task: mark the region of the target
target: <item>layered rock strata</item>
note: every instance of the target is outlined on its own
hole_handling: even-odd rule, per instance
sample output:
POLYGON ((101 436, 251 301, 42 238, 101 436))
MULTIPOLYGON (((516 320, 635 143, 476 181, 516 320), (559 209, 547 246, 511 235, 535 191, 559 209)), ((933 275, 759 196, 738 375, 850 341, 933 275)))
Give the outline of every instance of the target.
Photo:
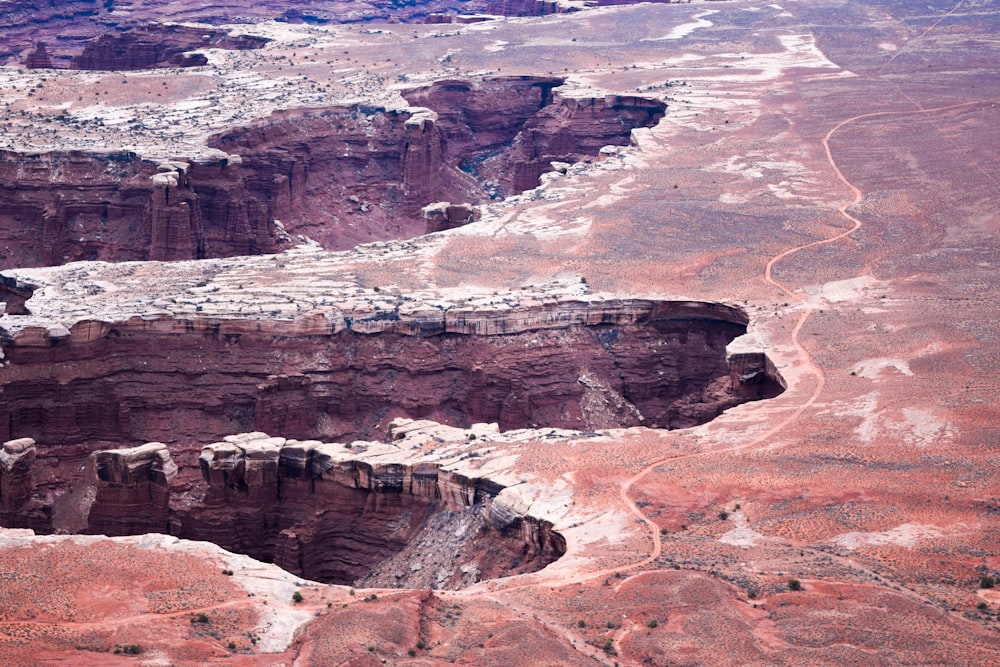
POLYGON ((97 491, 89 511, 87 532, 110 535, 131 535, 151 532, 168 533, 168 507, 171 485, 178 470, 166 446, 161 443, 148 443, 140 446, 126 449, 96 451, 90 456, 89 473, 97 491))
POLYGON ((432 202, 478 202, 538 186, 540 174, 553 169, 552 163, 596 159, 603 146, 628 144, 632 128, 656 124, 666 107, 659 101, 636 97, 574 98, 552 92, 563 82, 559 78, 511 77, 477 81, 446 81, 405 93, 413 107, 397 109, 359 105, 277 112, 259 122, 211 137, 203 155, 191 159, 150 160, 133 153, 0 153, 0 268, 60 265, 71 261, 179 260, 270 253, 292 240, 286 232, 315 240, 328 249, 345 249, 374 240, 407 238, 461 224, 453 214, 429 225, 420 211, 432 202))
POLYGON ((720 304, 591 297, 488 307, 436 306, 398 299, 389 309, 341 310, 327 305, 292 320, 203 317, 181 318, 165 314, 128 317, 114 321, 82 320, 65 325, 29 316, 8 315, 0 321, 0 334, 6 365, 0 372, 0 438, 31 437, 47 448, 78 456, 73 446, 95 441, 118 443, 155 440, 181 446, 209 434, 261 430, 298 438, 382 438, 394 417, 425 418, 462 427, 477 422, 498 422, 504 431, 538 425, 586 430, 637 425, 675 429, 708 421, 733 404, 781 393, 780 380, 771 367, 762 376, 733 373, 726 359, 726 345, 747 329, 743 311, 720 304))
MULTIPOLYGON (((289 440, 257 432, 229 436, 202 449, 199 459, 204 489, 174 483, 177 469, 165 444, 151 443, 131 448, 93 452, 89 461, 88 492, 81 493, 86 532, 118 536, 158 532, 207 542, 272 563, 312 580, 349 584, 371 573, 415 542, 435 545, 442 557, 429 581, 415 568, 393 573, 389 585, 409 585, 419 578, 436 587, 461 587, 482 579, 536 570, 558 558, 567 547, 549 519, 531 512, 547 512, 545 502, 507 502, 497 499, 507 487, 489 477, 497 472, 490 455, 502 438, 496 425, 478 424, 468 430, 400 419, 391 426, 392 443, 358 442, 344 444, 289 440)), ((18 513, 34 508, 29 499, 35 459, 32 440, 6 442, 0 456, 0 497, 3 501, 4 526, 27 522, 18 513)))
POLYGON ((280 186, 260 190, 266 197, 249 197, 246 179, 235 157, 222 155, 190 162, 145 160, 132 153, 88 154, 78 152, 32 155, 4 151, 0 155, 0 233, 6 241, 0 251, 0 266, 45 266, 80 260, 172 260, 259 253, 276 250, 279 233, 273 223, 282 201, 280 186))
POLYGON ((509 195, 538 187, 540 174, 553 170, 551 162, 574 162, 596 158, 605 145, 628 145, 632 128, 653 126, 665 115, 666 105, 660 100, 635 96, 581 97, 562 93, 559 89, 565 82, 560 77, 495 77, 481 81, 447 80, 402 92, 408 102, 437 111, 445 161, 476 177, 493 195, 509 195))
POLYGON ((35 441, 30 438, 20 438, 5 442, 0 449, 0 519, 5 527, 21 527, 22 522, 17 520, 17 514, 28 502, 34 490, 34 480, 33 469, 36 453, 35 441))
MULTIPOLYGON (((176 514, 178 535, 194 539, 206 539, 315 580, 344 583, 355 581, 423 535, 429 518, 436 513, 452 514, 471 508, 484 512, 504 486, 485 478, 472 476, 467 461, 470 451, 468 431, 422 422, 423 430, 410 428, 413 422, 404 419, 393 424, 394 444, 359 442, 348 445, 270 438, 261 433, 242 434, 203 448, 199 462, 209 489, 201 502, 176 514), (457 450, 448 452, 448 438, 457 450)), ((557 558, 566 549, 561 537, 551 531, 550 522, 529 518, 521 522, 539 528, 533 531, 512 530, 510 524, 488 524, 489 535, 472 533, 452 547, 459 558, 435 585, 452 584, 536 569, 557 558), (458 568, 474 559, 475 567, 458 568), (470 580, 462 575, 477 572, 470 580)), ((404 584, 410 571, 393 583, 404 584)), ((495 427, 478 430, 498 435, 495 427)))

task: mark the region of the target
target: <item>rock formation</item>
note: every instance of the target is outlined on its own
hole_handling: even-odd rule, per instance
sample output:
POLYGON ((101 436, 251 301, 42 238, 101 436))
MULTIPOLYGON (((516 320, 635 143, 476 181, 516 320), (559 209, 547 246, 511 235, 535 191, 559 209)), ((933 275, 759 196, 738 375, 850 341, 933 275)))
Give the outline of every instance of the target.
POLYGON ((772 390, 776 389, 775 384, 785 389, 785 382, 778 372, 756 335, 752 334, 745 334, 734 339, 726 348, 726 356, 730 371, 730 387, 735 394, 750 397, 757 397, 763 388, 771 386, 772 390))
POLYGON ((24 65, 26 68, 37 69, 53 68, 53 62, 47 50, 45 43, 40 41, 36 43, 36 48, 25 58, 24 65))
POLYGON ((341 311, 330 306, 290 322, 273 319, 176 319, 166 315, 131 317, 117 321, 82 320, 67 327, 25 316, 7 316, 0 331, 6 362, 0 409, 0 438, 29 437, 72 453, 68 446, 95 440, 124 443, 148 439, 183 445, 206 435, 258 429, 297 438, 381 438, 393 417, 427 418, 461 427, 477 422, 498 422, 504 430, 543 425, 584 430, 639 425, 661 428, 687 427, 713 418, 727 407, 782 391, 776 374, 732 387, 725 346, 745 330, 746 316, 736 308, 709 303, 589 298, 486 307, 453 305, 446 309, 403 300, 368 310, 341 311))
POLYGON ((36 454, 35 441, 30 438, 20 438, 3 443, 0 453, 0 519, 4 526, 15 526, 20 524, 15 518, 20 510, 26 505, 31 497, 34 487, 33 467, 36 454))
MULTIPOLYGON (((451 561, 434 576, 436 586, 462 586, 486 577, 536 570, 563 554, 566 544, 547 518, 531 516, 532 502, 492 504, 505 487, 480 473, 489 440, 503 439, 495 425, 478 424, 471 430, 451 428, 424 421, 398 420, 391 425, 392 444, 357 441, 351 445, 289 440, 257 432, 229 436, 202 449, 199 462, 205 488, 195 492, 190 485, 174 485, 177 469, 166 446, 158 442, 125 449, 95 451, 89 456, 87 484, 93 492, 80 494, 85 532, 117 536, 158 532, 209 542, 271 563, 314 580, 347 584, 365 576, 408 546, 412 540, 433 541, 450 536, 451 561), (473 520, 479 529, 454 535, 454 527, 473 520), (427 519, 439 514, 437 524, 428 529, 427 519)), ((44 499, 31 500, 35 458, 34 441, 25 439, 7 442, 0 453, 0 496, 4 525, 28 525, 44 499)), ((391 585, 405 585, 415 570, 392 576, 391 585)))
POLYGON ((449 202, 438 202, 421 208, 421 214, 426 222, 426 233, 433 233, 466 225, 479 219, 481 214, 478 209, 467 203, 459 204, 453 204, 449 202))
POLYGON ((658 100, 643 97, 610 95, 602 99, 565 97, 557 93, 552 103, 546 106, 525 123, 507 151, 484 162, 480 172, 483 176, 500 184, 500 193, 505 194, 517 193, 536 187, 541 174, 552 170, 551 162, 572 162, 597 158, 603 146, 627 143, 630 129, 653 126, 665 115, 666 105, 658 100))
POLYGON ((429 107, 437 111, 444 144, 445 162, 457 165, 486 184, 493 193, 508 195, 537 187, 539 174, 550 171, 552 161, 571 162, 596 158, 604 145, 627 145, 632 128, 655 125, 665 113, 666 105, 659 100, 634 96, 610 96, 603 98, 580 98, 561 95, 558 88, 565 82, 560 77, 495 77, 479 82, 457 80, 444 81, 402 92, 410 103, 429 107))
POLYGON ((204 156, 151 161, 133 153, 0 153, 0 235, 6 240, 0 252, 0 268, 56 265, 77 260, 183 260, 274 252, 287 238, 283 231, 309 237, 329 249, 346 249, 366 241, 410 237, 459 224, 451 213, 445 226, 425 223, 420 209, 439 201, 479 203, 490 197, 537 187, 539 175, 552 169, 551 163, 596 159, 603 146, 628 143, 631 129, 655 124, 664 113, 663 103, 639 97, 567 98, 553 93, 563 80, 550 77, 509 77, 472 81, 445 81, 404 93, 414 107, 398 109, 359 105, 277 112, 263 120, 210 138, 204 156))
POLYGON ((274 208, 262 207, 249 195, 237 161, 229 155, 189 162, 152 162, 131 153, 92 154, 76 153, 29 155, 0 151, 0 231, 6 242, 0 253, 0 266, 45 266, 80 260, 175 260, 274 251, 277 241, 274 208))
POLYGON ((176 25, 152 24, 115 33, 104 34, 86 44, 83 52, 71 60, 71 69, 128 71, 161 67, 188 67, 208 64, 207 58, 203 54, 190 52, 200 48, 216 48, 242 50, 261 48, 268 40, 264 38, 245 35, 232 36, 226 31, 207 28, 176 25))
POLYGON ((96 496, 89 512, 87 532, 110 535, 133 535, 153 532, 168 533, 168 505, 171 485, 178 470, 166 446, 161 443, 150 443, 127 449, 95 451, 90 457, 90 475, 96 488, 96 496))
MULTIPOLYGON (((311 579, 344 583, 354 581, 402 549, 422 531, 429 516, 438 512, 453 512, 471 507, 487 507, 502 486, 467 476, 461 463, 466 457, 411 451, 426 443, 415 428, 397 438, 395 444, 357 443, 351 446, 270 438, 262 433, 241 434, 204 448, 200 457, 201 471, 210 488, 201 503, 188 506, 176 516, 178 535, 194 539, 204 539, 275 564, 311 579)), ((502 530, 482 539, 494 544, 494 552, 511 539, 517 542, 508 549, 536 568, 545 565, 564 551, 565 545, 549 532, 550 524, 537 521, 545 535, 506 530, 509 526, 496 526, 502 530)), ((441 448, 449 435, 463 447, 469 440, 463 429, 436 429, 435 446, 441 448)), ((493 557, 476 566, 477 571, 505 572, 510 566, 493 557)), ((403 421, 393 425, 405 428, 411 423, 403 421)))

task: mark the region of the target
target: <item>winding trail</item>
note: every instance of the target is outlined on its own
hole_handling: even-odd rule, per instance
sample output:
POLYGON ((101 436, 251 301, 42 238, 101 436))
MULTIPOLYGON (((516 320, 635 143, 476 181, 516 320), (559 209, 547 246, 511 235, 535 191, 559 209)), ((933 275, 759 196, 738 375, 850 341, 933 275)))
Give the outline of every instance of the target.
MULTIPOLYGON (((816 384, 809 396, 786 417, 762 434, 743 444, 663 457, 649 464, 625 481, 619 490, 620 500, 634 517, 645 524, 649 529, 653 545, 648 555, 640 561, 594 571, 581 572, 571 577, 561 576, 558 580, 560 584, 577 583, 646 567, 662 555, 662 542, 659 528, 629 496, 631 488, 659 466, 674 461, 734 453, 771 451, 785 447, 783 443, 772 443, 760 446, 794 422, 817 401, 825 386, 825 375, 799 340, 800 331, 816 309, 803 296, 773 276, 775 264, 806 249, 838 242, 859 230, 863 224, 861 220, 848 213, 848 209, 860 203, 864 196, 863 192, 846 178, 833 156, 830 142, 834 135, 848 125, 871 118, 930 114, 965 107, 1000 103, 1000 99, 991 98, 964 102, 938 107, 899 111, 884 111, 856 115, 839 122, 826 133, 821 142, 828 163, 837 177, 852 193, 851 199, 837 207, 837 212, 850 222, 850 227, 831 236, 788 248, 775 255, 766 263, 762 279, 782 293, 802 304, 803 308, 790 334, 790 339, 807 371, 815 378, 816 384)), ((542 571, 511 577, 508 583, 502 580, 485 582, 451 593, 459 597, 485 591, 492 593, 516 590, 549 582, 542 571)), ((870 570, 845 559, 853 568, 871 574, 870 570)), ((926 598, 910 591, 918 599, 927 602, 926 598)), ((807 548, 806 544, 795 548, 807 548)))
POLYGON ((828 162, 839 180, 848 187, 852 194, 851 200, 837 207, 837 211, 852 224, 849 228, 832 236, 789 248, 772 257, 766 264, 763 277, 764 281, 790 297, 802 303, 804 307, 791 333, 790 340, 807 370, 816 380, 816 385, 809 397, 788 416, 763 434, 746 443, 729 447, 666 457, 648 465, 625 482, 619 491, 620 498, 632 514, 645 523, 650 529, 654 544, 650 554, 640 562, 594 573, 590 576, 604 576, 629 569, 644 567, 655 561, 662 554, 662 543, 658 527, 635 503, 629 496, 630 489, 658 466, 680 459, 748 451, 772 451, 785 445, 774 443, 761 447, 761 443, 768 441, 795 421, 816 402, 825 387, 825 375, 802 344, 799 335, 804 325, 815 310, 799 293, 773 277, 774 268, 777 263, 790 256, 810 248, 837 242, 851 235, 862 227, 862 221, 848 213, 848 209, 860 203, 864 196, 861 190, 848 180, 834 158, 829 141, 838 131, 852 123, 878 117, 930 114, 964 107, 998 103, 996 99, 971 101, 932 108, 919 108, 915 110, 874 112, 853 116, 838 123, 828 131, 821 141, 828 162))

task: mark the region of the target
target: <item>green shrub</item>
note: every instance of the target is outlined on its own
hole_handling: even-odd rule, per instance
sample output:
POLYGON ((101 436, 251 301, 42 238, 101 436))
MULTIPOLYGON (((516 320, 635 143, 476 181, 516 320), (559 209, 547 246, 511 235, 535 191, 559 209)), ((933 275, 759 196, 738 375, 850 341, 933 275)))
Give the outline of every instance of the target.
POLYGON ((292 599, 294 603, 298 603, 302 602, 304 598, 303 598, 302 594, 298 591, 295 591, 292 596, 292 599))
POLYGON ((793 578, 794 579, 789 579, 787 583, 789 590, 794 591, 801 591, 803 587, 800 581, 793 578))
POLYGON ((985 575, 980 578, 980 582, 979 584, 980 588, 987 589, 995 587, 995 578, 991 575, 985 575))

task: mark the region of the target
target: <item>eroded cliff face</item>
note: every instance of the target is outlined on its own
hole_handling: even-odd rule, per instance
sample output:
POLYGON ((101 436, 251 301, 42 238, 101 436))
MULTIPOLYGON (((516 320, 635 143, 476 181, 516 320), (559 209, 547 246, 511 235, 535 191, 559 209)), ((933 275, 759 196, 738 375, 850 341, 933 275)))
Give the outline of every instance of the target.
POLYGON ((627 145, 632 128, 653 126, 665 115, 666 105, 658 100, 634 96, 621 96, 613 95, 602 98, 563 97, 557 93, 554 101, 527 120, 506 150, 483 161, 479 170, 480 178, 496 184, 498 192, 505 196, 537 187, 541 174, 552 171, 554 162, 571 163, 595 159, 604 146, 627 145))
POLYGON ((70 64, 70 69, 128 71, 154 68, 199 66, 207 64, 207 58, 195 50, 205 48, 244 50, 261 48, 269 41, 265 38, 246 35, 231 36, 228 31, 207 28, 177 25, 154 24, 124 30, 123 32, 104 34, 88 42, 81 53, 73 58, 70 64))
POLYGON ((132 153, 88 154, 75 152, 30 155, 0 151, 0 261, 3 268, 57 265, 77 260, 173 260, 261 253, 277 249, 279 234, 274 225, 274 206, 260 205, 260 199, 248 197, 247 184, 237 161, 224 156, 194 162, 145 160, 132 153))
POLYGON ((95 451, 88 459, 86 480, 65 496, 80 501, 73 504, 52 494, 32 498, 36 464, 34 444, 30 439, 8 441, 0 451, 0 495, 3 525, 30 525, 47 533, 53 528, 37 522, 38 515, 51 516, 66 531, 68 514, 81 523, 70 531, 120 536, 155 532, 211 542, 314 580, 336 583, 379 580, 381 585, 459 588, 481 580, 538 570, 565 553, 566 543, 548 519, 531 515, 531 504, 504 500, 504 486, 478 471, 494 447, 488 442, 503 438, 495 425, 479 424, 469 431, 401 419, 391 425, 391 443, 359 442, 348 444, 288 440, 258 432, 233 435, 202 448, 198 461, 202 478, 200 485, 175 484, 177 469, 165 444, 152 443, 130 448, 95 451), (422 558, 416 567, 407 559, 414 549, 431 549, 436 556, 422 558))
MULTIPOLYGON (((442 456, 440 449, 450 437, 460 446, 468 445, 468 432, 432 425, 433 439, 416 431, 393 432, 394 444, 355 442, 352 446, 270 438, 261 433, 242 434, 203 448, 199 461, 203 477, 210 487, 199 503, 179 505, 174 515, 174 530, 182 537, 206 539, 315 580, 342 583, 357 582, 414 542, 439 540, 470 522, 478 527, 448 541, 451 552, 448 567, 434 573, 434 586, 459 587, 482 579, 539 569, 556 558, 566 550, 561 536, 551 534, 551 524, 518 514, 518 521, 542 526, 542 531, 523 531, 489 520, 488 509, 504 486, 472 475, 458 463, 469 454, 442 456), (422 454, 429 441, 434 443, 437 453, 422 454)), ((410 585, 419 574, 407 564, 404 572, 394 572, 389 585, 410 585)), ((403 419, 393 426, 407 428, 413 423, 403 419)))
POLYGON ((564 79, 522 76, 493 78, 478 82, 457 80, 436 82, 430 86, 403 91, 403 95, 411 104, 429 107, 437 111, 445 161, 474 177, 491 196, 506 196, 537 187, 540 174, 554 170, 552 162, 570 163, 596 159, 604 145, 628 145, 632 129, 653 126, 665 115, 666 105, 659 100, 634 96, 581 97, 564 95, 559 89, 564 79))
POLYGON ((396 110, 359 106, 304 112, 279 112, 249 128, 231 131, 211 139, 210 145, 229 154, 240 154, 249 177, 247 191, 255 197, 275 201, 274 186, 288 187, 288 207, 279 207, 280 220, 290 233, 306 235, 329 249, 345 249, 367 240, 409 238, 425 231, 420 209, 435 202, 479 202, 537 187, 539 174, 552 170, 552 161, 572 162, 597 158, 602 146, 628 144, 632 128, 653 126, 665 114, 664 103, 640 97, 564 98, 552 92, 564 82, 558 78, 521 76, 471 81, 444 81, 402 93, 412 108, 396 110))
POLYGON ((428 225, 420 210, 436 202, 476 203, 538 186, 538 175, 553 169, 552 163, 596 159, 602 146, 627 144, 632 128, 653 125, 664 115, 664 103, 639 97, 565 98, 553 92, 563 81, 554 78, 508 77, 477 82, 447 81, 406 93, 414 107, 394 110, 360 105, 275 113, 260 122, 210 138, 206 157, 150 161, 132 153, 62 153, 30 154, 0 151, 0 268, 50 266, 78 260, 178 260, 270 253, 301 234, 334 251, 377 240, 408 238, 456 225, 428 225))
POLYGON ((706 422, 731 405, 780 393, 780 384, 771 376, 734 374, 726 357, 726 344, 745 331, 745 315, 719 303, 593 300, 563 301, 498 310, 424 307, 408 313, 402 300, 391 310, 342 313, 332 307, 292 321, 196 319, 180 320, 167 316, 136 317, 116 322, 81 321, 68 328, 31 326, 29 316, 7 316, 2 338, 6 366, 1 371, 0 438, 30 437, 77 466, 87 443, 165 442, 176 448, 182 466, 194 463, 189 444, 207 435, 255 430, 282 433, 288 437, 336 440, 385 437, 387 423, 395 417, 426 418, 461 427, 477 422, 497 422, 505 430, 545 425, 582 430, 641 425, 656 428, 679 428, 706 422))
POLYGON ((168 533, 168 507, 171 485, 178 470, 166 446, 161 443, 148 443, 137 447, 115 450, 100 450, 91 454, 88 464, 88 474, 96 492, 87 517, 87 532, 108 535, 131 535, 151 532, 168 533))
POLYGON ((290 233, 307 236, 329 249, 346 249, 372 240, 413 237, 424 231, 419 212, 424 205, 441 200, 465 201, 476 191, 476 184, 444 163, 436 114, 426 109, 387 110, 381 107, 351 106, 308 111, 279 112, 252 126, 221 134, 209 142, 212 147, 241 157, 248 199, 263 210, 271 210, 290 233))

